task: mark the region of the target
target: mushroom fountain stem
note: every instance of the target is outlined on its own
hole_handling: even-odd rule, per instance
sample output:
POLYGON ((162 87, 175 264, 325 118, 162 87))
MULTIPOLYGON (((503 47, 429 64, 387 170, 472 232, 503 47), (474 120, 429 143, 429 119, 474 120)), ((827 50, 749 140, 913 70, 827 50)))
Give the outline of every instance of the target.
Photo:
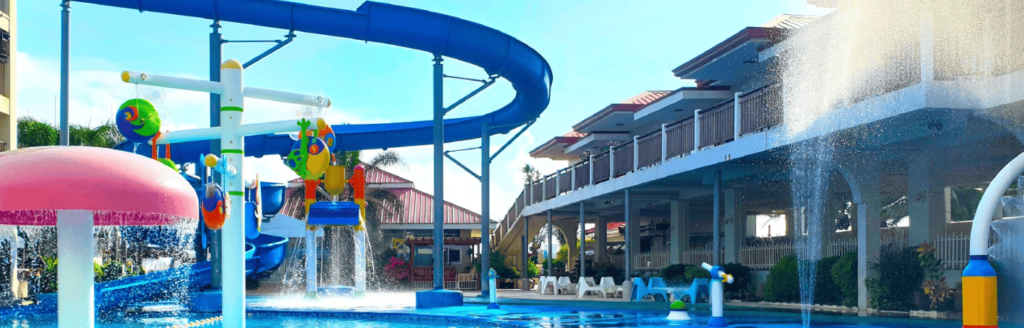
POLYGON ((93 230, 93 215, 92 211, 74 210, 58 210, 57 215, 58 255, 58 284, 60 288, 58 295, 58 326, 63 327, 75 327, 90 328, 94 326, 94 283, 93 260, 94 237, 93 230))

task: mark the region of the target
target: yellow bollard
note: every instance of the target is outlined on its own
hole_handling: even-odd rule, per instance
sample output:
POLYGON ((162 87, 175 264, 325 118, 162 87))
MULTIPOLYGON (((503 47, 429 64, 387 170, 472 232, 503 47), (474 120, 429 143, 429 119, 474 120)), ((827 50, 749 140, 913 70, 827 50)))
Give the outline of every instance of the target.
POLYGON ((997 299, 997 280, 996 273, 988 261, 988 257, 984 255, 972 255, 969 264, 964 270, 962 278, 963 310, 963 328, 998 328, 997 299))

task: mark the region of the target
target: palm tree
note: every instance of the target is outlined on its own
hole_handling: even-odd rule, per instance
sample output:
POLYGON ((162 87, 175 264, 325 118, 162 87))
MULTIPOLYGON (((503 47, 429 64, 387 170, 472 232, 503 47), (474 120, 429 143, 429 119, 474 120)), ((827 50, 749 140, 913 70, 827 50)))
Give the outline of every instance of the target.
MULTIPOLYGON (((69 144, 108 148, 112 147, 124 140, 113 121, 109 121, 95 127, 76 124, 69 127, 69 144)), ((31 117, 20 117, 18 121, 18 148, 58 145, 59 131, 56 127, 31 117)))
POLYGON ((535 167, 529 164, 525 164, 519 171, 524 174, 524 179, 526 183, 532 183, 536 182, 540 180, 540 175, 539 171, 537 171, 535 167))

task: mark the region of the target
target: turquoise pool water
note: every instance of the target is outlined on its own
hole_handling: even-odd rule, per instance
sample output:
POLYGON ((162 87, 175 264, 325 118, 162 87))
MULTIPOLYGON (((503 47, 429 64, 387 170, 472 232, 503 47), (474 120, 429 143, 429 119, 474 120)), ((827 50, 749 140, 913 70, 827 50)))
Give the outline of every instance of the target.
MULTIPOLYGON (((704 326, 708 319, 705 315, 694 315, 694 322, 672 322, 664 319, 666 311, 637 311, 593 310, 573 308, 528 306, 503 306, 501 310, 488 310, 480 306, 465 306, 438 310, 406 310, 374 312, 345 312, 317 310, 304 312, 256 310, 248 317, 247 327, 339 328, 344 327, 378 328, 437 327, 536 327, 540 328, 577 327, 639 327, 704 326)), ((947 328, 962 327, 958 321, 947 321, 874 318, 818 315, 810 326, 836 328, 947 328)), ((97 322, 97 327, 119 328, 152 327, 171 327, 208 318, 214 315, 172 312, 168 313, 131 314, 113 318, 109 317, 97 322)), ((728 319, 732 328, 793 328, 802 327, 799 314, 787 313, 733 311, 728 319)), ((56 316, 35 316, 18 318, 0 318, 0 327, 56 327, 56 316)), ((221 327, 220 322, 198 327, 221 327)))

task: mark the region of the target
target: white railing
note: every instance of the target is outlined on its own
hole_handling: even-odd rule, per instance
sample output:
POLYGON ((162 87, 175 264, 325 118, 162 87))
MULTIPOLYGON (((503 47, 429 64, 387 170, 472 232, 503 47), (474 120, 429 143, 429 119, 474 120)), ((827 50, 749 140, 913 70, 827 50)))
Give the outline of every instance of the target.
POLYGON ((670 253, 667 251, 660 251, 656 252, 642 252, 632 255, 632 259, 631 263, 633 266, 632 270, 643 271, 655 271, 660 270, 666 267, 670 264, 670 253))
POLYGON ((832 257, 845 255, 846 253, 855 252, 857 251, 857 242, 856 237, 851 237, 849 238, 844 238, 836 239, 832 240, 828 247, 827 257, 832 257))
POLYGON ((609 255, 607 256, 610 263, 611 264, 617 268, 624 268, 625 264, 625 256, 622 254, 617 254, 613 255, 609 255))
MULTIPOLYGON (((932 245, 935 249, 935 254, 936 258, 942 261, 944 270, 961 270, 968 264, 970 254, 969 250, 970 240, 970 233, 953 233, 938 236, 933 240, 932 245)), ((995 234, 990 235, 989 245, 994 245, 998 240, 995 234)))
POLYGON ((783 257, 795 253, 795 248, 791 242, 778 243, 759 245, 751 245, 745 246, 740 249, 740 260, 742 264, 754 270, 769 270, 783 257))
POLYGON ((909 239, 906 230, 899 230, 894 232, 894 234, 890 236, 884 236, 880 238, 882 247, 887 247, 895 249, 901 249, 905 248, 909 246, 909 239))
POLYGON ((706 262, 709 263, 713 262, 712 255, 712 247, 706 247, 702 248, 686 249, 683 253, 682 263, 690 265, 699 265, 706 262))

